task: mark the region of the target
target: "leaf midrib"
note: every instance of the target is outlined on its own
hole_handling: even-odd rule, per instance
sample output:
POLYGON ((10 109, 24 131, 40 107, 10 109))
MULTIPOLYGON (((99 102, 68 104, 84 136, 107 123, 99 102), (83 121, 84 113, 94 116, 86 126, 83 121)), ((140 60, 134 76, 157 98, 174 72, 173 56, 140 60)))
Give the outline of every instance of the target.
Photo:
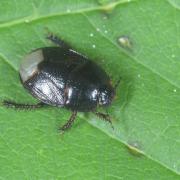
POLYGON ((75 11, 54 13, 47 15, 43 15, 43 16, 39 14, 38 13, 37 9, 34 9, 34 13, 33 15, 27 16, 17 19, 0 24, 0 29, 3 28, 12 26, 17 25, 23 23, 30 23, 35 21, 39 21, 40 20, 54 17, 59 16, 67 15, 78 14, 100 10, 106 12, 107 12, 117 7, 118 5, 123 4, 124 4, 132 2, 137 1, 139 0, 120 0, 118 1, 104 5, 99 6, 91 8, 87 8, 81 9, 75 11))
MULTIPOLYGON (((163 167, 167 169, 171 172, 172 172, 176 175, 180 175, 178 172, 168 166, 167 166, 161 162, 156 159, 152 158, 153 157, 149 155, 143 151, 141 151, 137 149, 134 150, 141 154, 145 156, 147 158, 158 164, 163 167)), ((107 132, 100 128, 101 127, 96 126, 88 121, 88 123, 94 127, 98 129, 107 135, 109 135, 107 136, 121 143, 127 147, 128 148, 134 148, 132 147, 125 141, 121 141, 123 140, 116 137, 116 136, 107 132)), ((83 119, 82 116, 80 116, 78 117, 84 120, 87 121, 85 118, 83 119)))

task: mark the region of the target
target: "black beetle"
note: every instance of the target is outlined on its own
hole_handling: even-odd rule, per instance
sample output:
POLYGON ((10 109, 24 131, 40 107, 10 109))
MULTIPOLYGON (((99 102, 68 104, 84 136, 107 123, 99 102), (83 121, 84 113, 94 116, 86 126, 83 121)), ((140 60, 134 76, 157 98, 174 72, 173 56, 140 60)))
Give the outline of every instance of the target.
POLYGON ((60 47, 45 47, 37 49, 33 51, 25 57, 21 64, 19 73, 21 81, 24 87, 36 98, 41 102, 34 105, 24 104, 20 104, 10 101, 4 101, 3 104, 8 107, 11 107, 21 109, 33 109, 41 107, 48 105, 60 107, 64 107, 71 110, 72 114, 70 118, 66 124, 60 128, 63 132, 70 127, 74 121, 77 114, 77 112, 94 112, 98 116, 107 121, 111 123, 111 120, 108 115, 96 111, 97 106, 106 106, 110 105, 115 95, 115 90, 119 82, 119 80, 113 88, 109 77, 101 67, 81 54, 72 49, 68 44, 61 40, 51 34, 47 38, 60 47))

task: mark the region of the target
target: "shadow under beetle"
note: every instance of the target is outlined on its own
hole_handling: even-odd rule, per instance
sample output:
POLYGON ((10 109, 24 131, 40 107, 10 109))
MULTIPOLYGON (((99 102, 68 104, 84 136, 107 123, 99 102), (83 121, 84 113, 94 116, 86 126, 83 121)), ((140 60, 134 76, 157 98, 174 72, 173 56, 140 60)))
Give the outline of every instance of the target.
POLYGON ((104 70, 95 63, 79 53, 74 50, 67 44, 65 42, 50 34, 47 38, 60 47, 45 47, 37 49, 28 54, 23 60, 21 64, 19 73, 21 81, 24 87, 24 88, 28 90, 30 94, 40 101, 40 103, 34 105, 24 104, 20 104, 10 101, 4 100, 3 103, 5 106, 20 109, 34 109, 42 107, 45 105, 55 106, 60 107, 64 107, 72 111, 72 114, 67 123, 62 126, 60 130, 64 131, 71 127, 75 119, 78 112, 92 112, 102 119, 111 123, 111 120, 108 114, 104 114, 96 111, 97 106, 106 106, 110 105, 115 95, 115 91, 120 81, 120 79, 113 88, 109 77, 104 70))

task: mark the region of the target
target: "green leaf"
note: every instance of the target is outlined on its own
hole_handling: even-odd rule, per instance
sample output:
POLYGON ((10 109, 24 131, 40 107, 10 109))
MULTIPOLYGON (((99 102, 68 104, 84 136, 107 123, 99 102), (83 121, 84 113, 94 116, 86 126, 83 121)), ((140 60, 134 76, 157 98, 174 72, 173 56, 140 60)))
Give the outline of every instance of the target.
POLYGON ((70 112, 64 109, 52 108, 45 108, 34 111, 17 111, 0 106, 0 179, 7 179, 129 179, 179 179, 180 167, 180 90, 180 19, 179 2, 175 0, 153 0, 149 1, 139 0, 121 0, 117 1, 103 0, 60 0, 48 0, 44 1, 28 0, 10 1, 1 1, 0 12, 0 88, 1 100, 8 99, 23 103, 33 103, 38 102, 26 92, 19 81, 18 69, 23 56, 35 48, 53 45, 45 39, 47 29, 60 37, 70 44, 77 50, 95 61, 103 67, 112 78, 114 84, 120 76, 121 83, 117 90, 116 98, 109 108, 99 110, 109 112, 113 120, 114 130, 106 123, 98 119, 90 113, 79 113, 77 120, 73 127, 62 136, 58 132, 58 127, 64 124, 70 116, 70 112))

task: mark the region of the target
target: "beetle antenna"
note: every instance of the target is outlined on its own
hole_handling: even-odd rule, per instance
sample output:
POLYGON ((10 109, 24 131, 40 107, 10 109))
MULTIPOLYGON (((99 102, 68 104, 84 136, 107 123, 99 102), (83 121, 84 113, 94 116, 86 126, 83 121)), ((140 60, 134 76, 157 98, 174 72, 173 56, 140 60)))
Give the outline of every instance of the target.
POLYGON ((115 84, 114 89, 116 90, 120 83, 121 78, 119 78, 115 84))

